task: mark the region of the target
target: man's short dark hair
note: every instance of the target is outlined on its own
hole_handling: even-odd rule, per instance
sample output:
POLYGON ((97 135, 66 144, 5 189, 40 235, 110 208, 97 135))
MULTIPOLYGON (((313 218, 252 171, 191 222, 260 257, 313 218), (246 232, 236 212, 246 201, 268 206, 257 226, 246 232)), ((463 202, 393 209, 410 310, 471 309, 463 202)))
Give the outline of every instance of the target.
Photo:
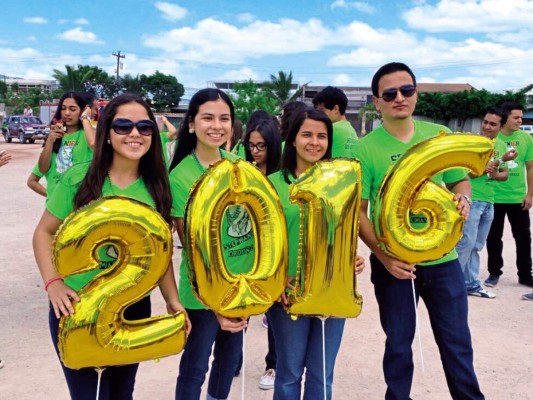
POLYGON ((504 112, 501 109, 492 107, 486 110, 485 115, 490 114, 500 117, 500 123, 502 126, 506 123, 508 115, 504 112))
POLYGON ((379 96, 379 82, 381 78, 385 75, 391 74, 397 72, 405 71, 410 75, 413 81, 413 84, 416 88, 416 79, 414 74, 410 68, 406 64, 398 62, 392 62, 382 66, 378 70, 374 75, 372 79, 371 87, 373 95, 377 97, 379 96))
POLYGON ((341 115, 345 114, 348 103, 347 97, 343 91, 336 87, 328 86, 322 90, 315 95, 313 99, 313 104, 316 108, 319 105, 321 105, 327 109, 332 110, 336 104, 339 108, 339 111, 341 115))

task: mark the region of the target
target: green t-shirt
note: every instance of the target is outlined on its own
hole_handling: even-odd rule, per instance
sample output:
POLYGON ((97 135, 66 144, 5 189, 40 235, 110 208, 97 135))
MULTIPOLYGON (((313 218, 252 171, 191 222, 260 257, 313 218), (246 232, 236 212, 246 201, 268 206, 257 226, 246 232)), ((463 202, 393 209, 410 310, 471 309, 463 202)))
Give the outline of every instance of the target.
MULTIPOLYGON (((489 203, 494 203, 494 194, 495 196, 494 186, 497 181, 490 179, 487 174, 484 174, 479 177, 475 178, 469 177, 471 183, 472 191, 472 200, 477 201, 481 201, 489 203)), ((500 160, 503 155, 507 151, 504 143, 500 139, 496 138, 495 143, 493 155, 490 161, 500 160)), ((505 163, 500 165, 500 167, 506 167, 505 163)))
MULTIPOLYGON (((355 148, 356 158, 360 160, 363 176, 362 199, 369 200, 370 204, 371 212, 380 186, 390 167, 411 147, 420 142, 435 136, 441 131, 450 132, 448 128, 444 126, 422 121, 413 121, 415 126, 415 131, 409 142, 405 143, 391 135, 381 126, 379 126, 359 141, 355 148)), ((431 179, 438 184, 456 182, 462 180, 466 175, 465 170, 459 168, 439 173, 431 179)), ((443 263, 457 258, 457 252, 454 250, 439 260, 420 264, 421 265, 430 265, 443 263)), ((419 215, 411 215, 411 223, 413 227, 422 228, 424 223, 420 227, 420 217, 425 218, 419 215)))
POLYGON ((338 122, 333 123, 333 137, 332 154, 332 158, 344 157, 351 158, 355 157, 354 153, 354 149, 358 139, 357 135, 355 130, 351 124, 348 120, 336 121, 338 122))
MULTIPOLYGON (((90 161, 72 166, 61 178, 55 189, 48 199, 46 207, 49 212, 56 217, 63 220, 74 210, 74 198, 90 166, 90 161)), ((155 204, 141 177, 125 188, 121 188, 112 184, 107 177, 104 183, 102 190, 102 197, 111 196, 121 196, 126 197, 140 201, 155 209, 155 204)), ((77 291, 81 288, 103 270, 112 265, 116 259, 116 251, 113 246, 102 246, 98 252, 98 256, 101 262, 100 269, 95 270, 73 276, 65 279, 65 283, 73 289, 77 291)))
POLYGON ((78 164, 90 161, 93 156, 93 152, 90 148, 86 139, 84 130, 79 130, 73 133, 65 135, 62 139, 60 148, 58 153, 52 153, 50 168, 46 174, 47 180, 47 201, 57 184, 62 174, 72 166, 78 164))
MULTIPOLYGON (((298 261, 300 226, 300 207, 296 204, 291 202, 289 196, 289 185, 285 180, 282 171, 278 171, 268 176, 269 180, 271 181, 277 192, 283 207, 284 214, 286 218, 288 234, 289 260, 289 267, 288 272, 289 276, 295 276, 297 271, 298 261)), ((292 184, 295 179, 292 174, 288 176, 292 184)))
MULTIPOLYGON (((253 231, 249 215, 245 208, 240 206, 232 206, 227 209, 222 223, 221 234, 222 252, 230 273, 238 274, 250 271, 254 261, 255 253, 253 231)), ((202 175, 204 171, 192 155, 188 155, 172 170, 169 176, 173 200, 171 215, 175 218, 184 218, 185 209, 190 192, 194 184, 202 175)), ((204 309, 205 307, 194 295, 188 274, 187 263, 188 255, 185 247, 182 252, 179 277, 179 294, 181 303, 188 309, 204 309)), ((240 158, 221 149, 222 158, 234 161, 240 158)))
POLYGON ((533 161, 533 140, 528 133, 518 130, 507 136, 500 132, 497 137, 503 141, 507 149, 514 148, 517 153, 517 159, 507 162, 509 174, 507 180, 495 182, 494 187, 495 192, 494 199, 495 203, 521 204, 526 194, 527 189, 525 165, 527 161, 533 161))

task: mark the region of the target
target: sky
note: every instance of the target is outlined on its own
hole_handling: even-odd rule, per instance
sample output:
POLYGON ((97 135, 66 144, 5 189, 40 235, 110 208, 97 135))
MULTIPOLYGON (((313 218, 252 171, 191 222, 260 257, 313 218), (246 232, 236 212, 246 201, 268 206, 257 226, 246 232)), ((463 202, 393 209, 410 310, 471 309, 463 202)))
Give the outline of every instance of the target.
POLYGON ((114 76, 117 60, 113 53, 122 53, 120 75, 153 74, 156 70, 173 75, 188 89, 200 89, 215 81, 267 80, 279 71, 292 72, 294 81, 301 84, 368 87, 375 71, 383 64, 393 61, 405 62, 412 68, 419 82, 468 83, 477 88, 496 92, 519 89, 533 82, 533 0, 407 0, 403 1, 295 0, 190 0, 168 1, 138 0, 47 1, 35 0, 2 0, 2 23, 0 27, 0 74, 30 79, 52 79, 53 69, 65 70, 65 65, 95 65, 114 76))

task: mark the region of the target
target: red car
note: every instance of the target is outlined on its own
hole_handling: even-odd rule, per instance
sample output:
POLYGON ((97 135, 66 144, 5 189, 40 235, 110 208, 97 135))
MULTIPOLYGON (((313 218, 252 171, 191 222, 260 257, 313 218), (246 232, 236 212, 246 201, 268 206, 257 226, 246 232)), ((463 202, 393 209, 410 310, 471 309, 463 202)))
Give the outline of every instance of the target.
POLYGON ((49 127, 41 121, 40 117, 18 115, 14 115, 7 118, 4 122, 4 126, 2 130, 4 135, 5 141, 9 143, 11 142, 13 138, 17 138, 20 143, 26 143, 27 140, 30 143, 34 143, 36 139, 41 139, 45 141, 47 139, 49 132, 49 127))

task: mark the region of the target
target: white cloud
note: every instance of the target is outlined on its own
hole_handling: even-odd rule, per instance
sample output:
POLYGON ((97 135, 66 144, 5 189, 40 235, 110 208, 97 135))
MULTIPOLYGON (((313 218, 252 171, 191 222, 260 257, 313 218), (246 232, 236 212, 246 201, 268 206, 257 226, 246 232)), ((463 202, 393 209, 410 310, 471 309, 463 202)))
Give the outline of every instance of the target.
POLYGON ((324 26, 320 20, 314 18, 304 22, 288 19, 284 19, 276 23, 267 21, 256 21, 242 28, 209 18, 201 21, 194 27, 186 27, 163 32, 153 35, 145 35, 143 42, 145 46, 164 50, 172 49, 168 56, 183 60, 217 63, 236 63, 241 62, 247 58, 256 58, 268 55, 276 55, 293 54, 320 50, 332 36, 332 32, 324 26))
POLYGON ((89 21, 87 19, 83 18, 79 18, 74 21, 75 24, 82 25, 88 25, 89 23, 89 21))
POLYGON ((26 23, 35 24, 45 24, 49 22, 44 18, 40 17, 39 17, 26 17, 22 20, 26 23))
POLYGON ((403 13, 402 17, 410 27, 431 32, 502 32, 515 29, 521 25, 530 24, 533 19, 533 2, 529 0, 440 0, 436 5, 425 4, 419 5, 403 13))
POLYGON ((256 20, 256 18, 253 14, 247 13, 242 13, 237 15, 237 19, 239 22, 246 23, 250 23, 256 20))
POLYGON ((246 81, 250 79, 254 80, 258 80, 258 76, 250 67, 245 67, 237 70, 232 70, 227 72, 223 75, 219 77, 219 80, 232 81, 246 81))
POLYGON ((352 80, 351 76, 347 74, 342 73, 337 75, 333 78, 333 85, 338 86, 347 86, 351 84, 352 84, 352 80))
POLYGON ((339 8, 348 9, 352 9, 364 13, 373 14, 376 10, 370 4, 363 2, 358 2, 360 1, 353 2, 342 0, 335 0, 330 6, 331 9, 339 8))
POLYGON ((102 43, 93 32, 86 32, 81 29, 83 28, 78 27, 73 29, 66 31, 59 35, 57 37, 63 40, 76 42, 83 43, 92 43, 97 44, 102 43))
POLYGON ((183 18, 187 15, 187 10, 179 5, 166 2, 158 2, 154 4, 156 8, 163 13, 162 17, 169 21, 175 21, 179 20, 183 18))

